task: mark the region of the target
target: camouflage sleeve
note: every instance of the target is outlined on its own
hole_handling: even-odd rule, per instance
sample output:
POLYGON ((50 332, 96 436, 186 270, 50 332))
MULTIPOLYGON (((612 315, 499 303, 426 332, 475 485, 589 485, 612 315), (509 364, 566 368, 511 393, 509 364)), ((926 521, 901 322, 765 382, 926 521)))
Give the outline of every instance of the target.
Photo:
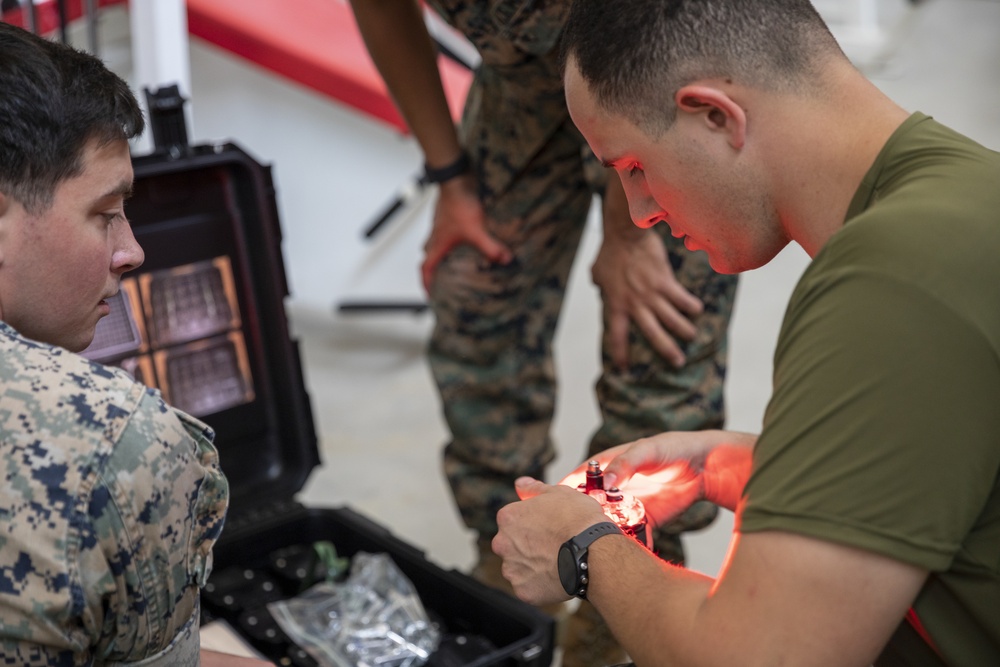
POLYGON ((89 596, 87 607, 101 629, 97 644, 102 655, 117 661, 139 660, 164 649, 197 609, 199 591, 211 571, 211 549, 221 531, 228 500, 228 485, 220 469, 211 429, 193 418, 166 405, 155 390, 148 390, 121 435, 99 485, 92 496, 89 516, 94 519, 92 549, 81 549, 80 572, 84 592, 114 590, 110 597, 89 596))
MULTIPOLYGON (((157 391, 133 383, 128 401, 117 401, 105 411, 110 417, 102 422, 103 436, 89 456, 82 451, 68 468, 81 470, 75 497, 58 499, 76 507, 66 522, 64 538, 52 544, 20 545, 21 557, 38 570, 37 580, 15 597, 0 595, 0 623, 3 659, 19 665, 84 665, 96 661, 132 662, 162 651, 198 609, 199 590, 211 570, 211 548, 221 531, 228 500, 228 486, 219 466, 210 428, 165 404, 157 391), (124 405, 135 406, 129 414, 110 414, 124 405), (54 556, 47 560, 42 554, 49 548, 54 556)), ((5 553, 0 537, 0 553, 5 553)))

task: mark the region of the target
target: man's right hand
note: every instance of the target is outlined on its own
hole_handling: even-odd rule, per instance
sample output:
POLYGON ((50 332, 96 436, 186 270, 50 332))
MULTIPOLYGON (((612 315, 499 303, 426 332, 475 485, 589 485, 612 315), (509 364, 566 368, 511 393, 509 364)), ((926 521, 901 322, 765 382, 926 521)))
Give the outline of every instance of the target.
POLYGON ((424 246, 425 255, 421 268, 422 281, 425 289, 429 294, 436 268, 452 249, 459 245, 466 244, 473 246, 492 263, 508 264, 513 258, 512 251, 487 232, 487 218, 477 193, 476 183, 473 175, 464 175, 452 179, 440 185, 439 195, 436 206, 431 233, 424 246))
MULTIPOLYGON (((610 448, 593 457, 604 467, 605 487, 617 486, 641 500, 652 525, 660 525, 671 520, 699 500, 707 500, 727 509, 734 510, 750 474, 752 449, 757 436, 741 433, 709 430, 688 432, 678 431, 665 433, 610 448)), ((586 461, 561 482, 573 486, 586 474, 586 461)))

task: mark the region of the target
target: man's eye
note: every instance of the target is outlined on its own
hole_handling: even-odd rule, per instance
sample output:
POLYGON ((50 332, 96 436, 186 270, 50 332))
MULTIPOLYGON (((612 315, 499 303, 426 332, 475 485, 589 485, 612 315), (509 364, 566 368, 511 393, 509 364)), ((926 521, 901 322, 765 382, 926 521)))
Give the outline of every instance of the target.
POLYGON ((101 214, 105 221, 110 224, 116 222, 124 217, 122 211, 118 210, 119 211, 105 212, 101 214))

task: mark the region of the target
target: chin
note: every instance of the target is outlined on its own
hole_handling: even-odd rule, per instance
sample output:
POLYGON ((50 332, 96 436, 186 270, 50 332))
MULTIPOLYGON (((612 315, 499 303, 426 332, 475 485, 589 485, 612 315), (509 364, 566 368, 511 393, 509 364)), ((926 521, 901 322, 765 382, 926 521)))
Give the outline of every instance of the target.
POLYGON ((709 264, 714 271, 720 274, 737 274, 751 269, 740 265, 736 265, 724 258, 719 258, 709 254, 709 264))
POLYGON ((723 274, 736 274, 757 269, 767 264, 776 256, 777 252, 770 254, 742 256, 720 256, 714 253, 709 253, 709 263, 712 269, 718 273, 723 274))
POLYGON ((716 263, 710 260, 709 264, 716 273, 727 275, 737 274, 750 269, 736 269, 729 266, 729 265, 716 263))
POLYGON ((91 329, 88 333, 81 334, 73 337, 62 344, 62 347, 72 352, 77 353, 81 352, 87 348, 93 341, 95 334, 95 330, 91 329))
POLYGON ((78 354, 84 350, 89 346, 90 342, 89 341, 83 344, 68 344, 63 347, 71 352, 78 354))

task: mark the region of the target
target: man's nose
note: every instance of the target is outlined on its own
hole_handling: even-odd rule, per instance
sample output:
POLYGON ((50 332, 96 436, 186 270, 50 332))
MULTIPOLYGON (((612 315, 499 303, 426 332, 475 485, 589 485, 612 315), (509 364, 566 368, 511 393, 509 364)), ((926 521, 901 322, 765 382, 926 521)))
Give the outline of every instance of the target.
POLYGON ((634 224, 641 228, 648 228, 663 220, 666 216, 665 212, 645 188, 632 183, 626 183, 623 178, 624 189, 628 203, 630 216, 634 224))
POLYGON ((141 266, 144 260, 144 252, 136 240, 130 224, 119 225, 120 231, 117 238, 112 258, 112 271, 121 274, 131 271, 141 266))
POLYGON ((638 227, 645 229, 653 226, 665 218, 665 213, 651 197, 633 197, 628 194, 629 210, 633 223, 638 227))

